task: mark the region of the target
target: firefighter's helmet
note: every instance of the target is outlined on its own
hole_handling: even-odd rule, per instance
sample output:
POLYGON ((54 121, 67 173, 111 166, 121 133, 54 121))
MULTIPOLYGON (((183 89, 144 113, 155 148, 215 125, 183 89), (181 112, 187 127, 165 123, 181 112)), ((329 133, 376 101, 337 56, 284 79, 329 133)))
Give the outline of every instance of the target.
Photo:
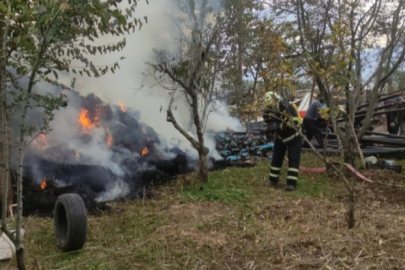
POLYGON ((275 107, 277 103, 277 102, 282 101, 282 97, 278 94, 272 91, 270 91, 266 93, 264 98, 266 106, 269 107, 275 107))

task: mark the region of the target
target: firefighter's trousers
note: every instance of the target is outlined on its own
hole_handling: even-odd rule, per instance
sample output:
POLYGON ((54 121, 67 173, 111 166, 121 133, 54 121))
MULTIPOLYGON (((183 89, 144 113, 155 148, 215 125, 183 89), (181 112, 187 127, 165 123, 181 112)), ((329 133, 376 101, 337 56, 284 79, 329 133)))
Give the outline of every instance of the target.
POLYGON ((302 137, 298 135, 298 136, 293 139, 287 143, 284 143, 281 139, 277 138, 274 144, 273 154, 270 171, 269 179, 274 185, 278 182, 284 158, 287 151, 288 151, 288 157, 289 165, 287 175, 287 185, 291 185, 295 187, 298 179, 299 170, 301 153, 302 143, 302 137))

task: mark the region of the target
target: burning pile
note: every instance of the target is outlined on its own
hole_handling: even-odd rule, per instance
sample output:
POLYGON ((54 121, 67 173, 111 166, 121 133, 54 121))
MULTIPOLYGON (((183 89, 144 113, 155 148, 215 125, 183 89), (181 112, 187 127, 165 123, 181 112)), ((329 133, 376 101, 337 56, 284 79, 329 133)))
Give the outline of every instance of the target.
MULTIPOLYGON (((53 131, 47 135, 42 134, 37 137, 27 150, 24 161, 25 190, 24 199, 24 211, 26 215, 40 212, 51 213, 55 201, 58 195, 68 192, 75 192, 82 196, 90 212, 98 207, 100 202, 122 198, 133 198, 141 196, 145 186, 156 182, 169 181, 177 174, 190 171, 189 163, 190 159, 184 152, 178 149, 167 149, 161 142, 158 135, 152 128, 140 121, 140 113, 125 107, 121 101, 117 107, 106 104, 93 94, 83 97, 74 91, 68 91, 69 100, 72 101, 67 110, 58 112, 52 126, 53 131)), ((37 119, 31 119, 33 123, 37 119)))

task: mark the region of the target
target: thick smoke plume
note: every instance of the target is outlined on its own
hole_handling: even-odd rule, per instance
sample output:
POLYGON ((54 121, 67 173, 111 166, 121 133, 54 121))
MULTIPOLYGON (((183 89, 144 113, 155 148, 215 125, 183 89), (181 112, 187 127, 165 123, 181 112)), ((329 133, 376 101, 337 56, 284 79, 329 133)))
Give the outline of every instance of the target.
MULTIPOLYGON (((141 0, 137 10, 138 17, 148 17, 148 23, 143 25, 141 30, 133 34, 126 36, 127 45, 123 51, 119 53, 95 58, 94 62, 100 65, 112 63, 122 56, 126 59, 120 62, 120 69, 114 74, 109 74, 103 77, 94 79, 88 78, 78 80, 77 87, 81 93, 95 93, 102 99, 112 104, 123 102, 125 106, 139 110, 141 114, 140 120, 149 125, 165 140, 174 144, 179 141, 182 149, 192 149, 190 145, 178 131, 173 128, 172 124, 167 122, 165 111, 168 105, 169 98, 168 91, 159 87, 155 82, 145 81, 144 73, 146 69, 145 63, 155 58, 154 49, 165 49, 178 48, 178 34, 172 18, 178 12, 176 1, 158 0, 147 3, 141 0)), ((207 124, 207 134, 220 131, 227 128, 235 130, 240 129, 240 124, 236 119, 229 117, 225 104, 218 111, 211 114, 207 124)), ((187 127, 189 123, 190 110, 187 104, 179 102, 175 113, 183 127, 187 127)), ((207 137, 209 146, 212 150, 210 154, 215 155, 214 143, 207 137)), ((106 37, 98 42, 105 44, 112 41, 106 37)))

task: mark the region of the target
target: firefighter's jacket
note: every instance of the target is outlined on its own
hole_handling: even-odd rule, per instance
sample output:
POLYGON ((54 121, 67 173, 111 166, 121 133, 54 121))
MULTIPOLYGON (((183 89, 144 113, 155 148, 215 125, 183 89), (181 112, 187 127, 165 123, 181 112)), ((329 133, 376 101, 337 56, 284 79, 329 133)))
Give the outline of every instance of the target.
POLYGON ((301 120, 295 107, 291 104, 285 104, 280 101, 278 110, 276 111, 272 109, 268 109, 265 111, 264 118, 265 123, 267 124, 268 130, 276 132, 277 137, 281 140, 286 144, 292 141, 295 137, 300 136, 299 132, 301 124, 301 120), (295 128, 297 126, 298 130, 295 128))

